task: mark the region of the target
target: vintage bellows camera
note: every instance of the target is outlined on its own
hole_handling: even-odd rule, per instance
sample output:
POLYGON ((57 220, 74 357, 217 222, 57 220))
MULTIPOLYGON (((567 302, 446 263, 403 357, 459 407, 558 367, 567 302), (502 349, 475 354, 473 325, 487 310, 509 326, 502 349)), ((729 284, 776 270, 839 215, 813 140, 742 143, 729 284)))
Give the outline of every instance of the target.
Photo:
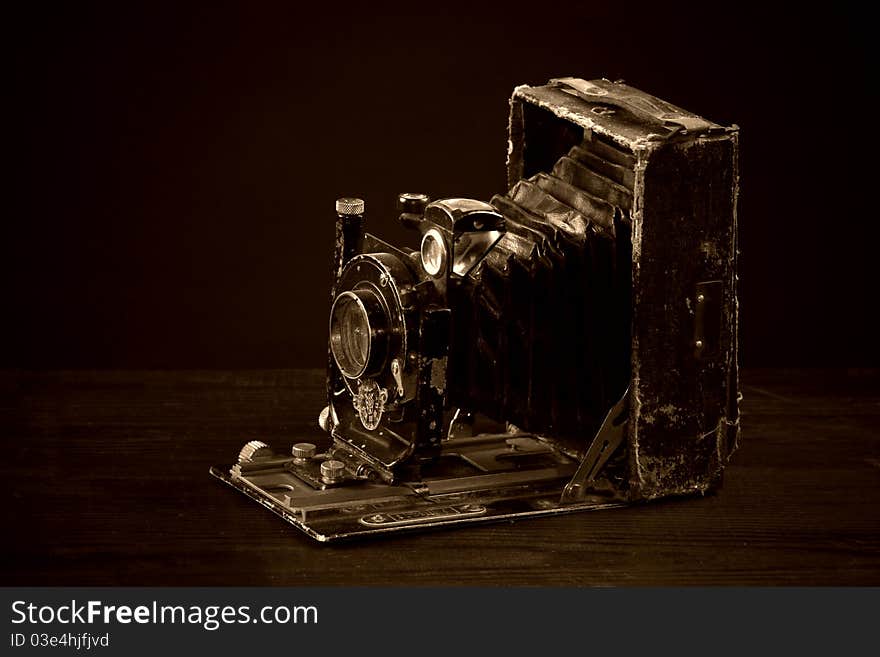
POLYGON ((458 198, 433 201, 421 194, 399 195, 400 221, 417 233, 413 249, 392 245, 364 232, 364 203, 357 199, 338 199, 328 353, 327 403, 318 420, 326 438, 299 437, 277 452, 259 440, 246 443, 234 465, 211 471, 318 540, 609 507, 667 496, 707 492, 717 485, 739 435, 736 292, 738 163, 738 129, 719 126, 621 83, 566 78, 514 89, 509 118, 508 191, 486 202, 458 198))

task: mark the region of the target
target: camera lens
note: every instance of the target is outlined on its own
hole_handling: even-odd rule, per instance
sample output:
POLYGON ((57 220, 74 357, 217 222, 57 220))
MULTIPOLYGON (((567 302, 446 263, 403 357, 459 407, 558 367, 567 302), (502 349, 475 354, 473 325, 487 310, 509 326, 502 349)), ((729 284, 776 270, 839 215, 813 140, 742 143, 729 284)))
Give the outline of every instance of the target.
POLYGON ((384 358, 384 342, 387 338, 387 316, 377 295, 369 290, 355 290, 341 293, 334 302, 331 312, 330 341, 332 355, 343 374, 349 378, 357 378, 365 374, 371 366, 381 365, 384 358))
POLYGON ((369 326, 368 319, 362 307, 351 298, 344 298, 338 310, 337 319, 339 330, 339 340, 340 350, 344 354, 343 359, 351 364, 351 369, 361 370, 365 366, 369 352, 369 326))

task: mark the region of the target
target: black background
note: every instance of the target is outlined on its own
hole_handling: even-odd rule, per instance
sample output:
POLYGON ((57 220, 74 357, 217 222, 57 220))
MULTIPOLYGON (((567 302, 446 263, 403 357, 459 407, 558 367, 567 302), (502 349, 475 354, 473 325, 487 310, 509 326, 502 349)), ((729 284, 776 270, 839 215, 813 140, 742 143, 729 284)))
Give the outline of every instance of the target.
POLYGON ((876 293, 876 183, 870 157, 875 93, 869 91, 867 21, 839 4, 792 8, 630 3, 434 3, 424 9, 420 4, 246 3, 205 6, 63 3, 4 10, 12 63, 7 188, 3 243, 3 367, 322 367, 334 199, 344 194, 365 197, 371 230, 401 244, 409 237, 395 224, 394 201, 397 191, 486 198, 503 189, 508 99, 514 86, 567 75, 620 79, 720 123, 736 123, 742 127, 741 265, 742 319, 745 366, 876 364, 874 312, 876 293))

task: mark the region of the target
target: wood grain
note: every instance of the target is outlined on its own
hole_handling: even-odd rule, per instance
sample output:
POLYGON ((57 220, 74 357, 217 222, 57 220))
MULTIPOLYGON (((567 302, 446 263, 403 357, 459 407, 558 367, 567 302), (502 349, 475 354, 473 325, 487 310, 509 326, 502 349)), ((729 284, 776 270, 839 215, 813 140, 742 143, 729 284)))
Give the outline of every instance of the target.
POLYGON ((320 435, 313 422, 322 404, 323 371, 136 371, 0 372, 0 431, 4 452, 2 463, 4 534, 0 584, 7 585, 704 585, 721 584, 880 585, 880 373, 873 371, 747 371, 742 441, 717 496, 667 501, 624 509, 577 514, 330 546, 317 544, 207 475, 209 465, 230 462, 245 441, 257 438, 280 445, 320 435))

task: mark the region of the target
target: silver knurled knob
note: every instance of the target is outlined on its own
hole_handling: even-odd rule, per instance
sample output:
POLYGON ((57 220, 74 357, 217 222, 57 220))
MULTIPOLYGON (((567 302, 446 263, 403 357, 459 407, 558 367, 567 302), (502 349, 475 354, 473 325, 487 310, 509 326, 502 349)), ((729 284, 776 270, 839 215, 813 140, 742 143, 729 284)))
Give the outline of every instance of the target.
POLYGON ((365 204, 362 199, 354 198, 340 198, 336 200, 335 206, 337 214, 344 215, 363 215, 365 208, 365 204))
POLYGON ((293 445, 292 450, 292 454, 295 458, 308 459, 313 457, 316 452, 316 446, 312 443, 298 443, 293 445))
POLYGON ((239 454, 238 459, 238 464, 251 463, 255 458, 264 457, 272 456, 272 451, 263 441, 253 440, 244 445, 239 454))
POLYGON ((336 460, 328 460, 321 463, 320 470, 322 478, 326 483, 334 483, 341 480, 345 471, 345 467, 343 462, 336 460))

